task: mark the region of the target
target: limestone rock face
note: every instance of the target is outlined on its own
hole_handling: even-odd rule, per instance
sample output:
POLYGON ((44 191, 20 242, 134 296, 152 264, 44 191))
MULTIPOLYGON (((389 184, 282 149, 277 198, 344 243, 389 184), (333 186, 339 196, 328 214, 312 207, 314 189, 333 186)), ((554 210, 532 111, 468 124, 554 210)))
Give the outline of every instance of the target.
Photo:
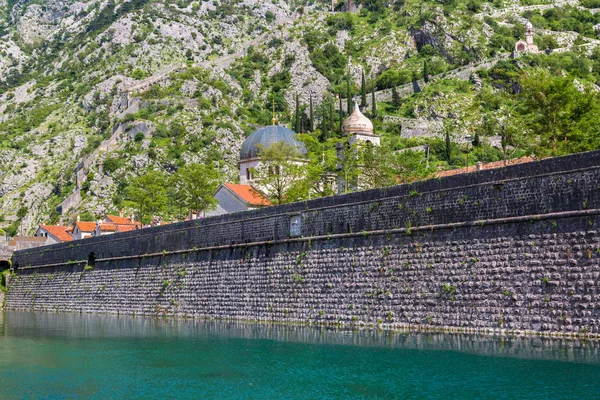
MULTIPOLYGON (((94 212, 110 208, 114 194, 134 176, 150 170, 170 171, 184 163, 211 163, 219 167, 223 181, 237 177, 239 148, 248 134, 270 121, 270 99, 281 101, 278 113, 282 121, 289 121, 295 109, 296 95, 304 106, 312 99, 316 109, 334 93, 345 93, 345 83, 330 77, 332 66, 315 56, 315 50, 333 46, 342 57, 335 73, 349 77, 356 95, 364 73, 369 86, 389 87, 377 81, 383 72, 420 73, 414 59, 426 44, 435 48, 431 68, 445 71, 463 50, 477 59, 487 57, 490 39, 495 29, 484 21, 486 13, 514 14, 485 5, 481 15, 466 14, 463 9, 450 13, 438 4, 394 4, 386 14, 375 18, 355 0, 339 1, 336 13, 329 12, 330 3, 283 0, 199 1, 136 0, 132 1, 18 0, 9 11, 7 0, 0 0, 0 121, 3 136, 0 140, 0 215, 15 215, 22 207, 21 195, 34 186, 40 188, 37 196, 30 196, 26 221, 30 234, 36 223, 50 218, 56 203, 77 197, 78 186, 93 171, 92 189, 75 208, 77 212, 94 212), (415 19, 418 15, 426 16, 417 29, 411 31, 395 18, 415 19), (118 169, 108 174, 101 165, 107 158, 118 160, 118 169), (347 20, 346 10, 356 14, 347 20)), ((436 120, 463 117, 471 99, 461 93, 434 92, 415 100, 412 112, 417 120, 436 120)), ((479 64, 445 72, 450 79, 468 79, 477 68, 487 69, 497 60, 485 59, 479 64)), ((576 32, 551 33, 560 45, 571 46, 578 41, 576 32)), ((425 87, 423 80, 397 87, 403 98, 425 87)), ((378 102, 391 101, 391 89, 382 89, 374 95, 378 102)), ((515 20, 522 23, 521 9, 515 20)), ((65 223, 74 215, 63 215, 65 223)), ((580 88, 591 86, 582 80, 580 88)))

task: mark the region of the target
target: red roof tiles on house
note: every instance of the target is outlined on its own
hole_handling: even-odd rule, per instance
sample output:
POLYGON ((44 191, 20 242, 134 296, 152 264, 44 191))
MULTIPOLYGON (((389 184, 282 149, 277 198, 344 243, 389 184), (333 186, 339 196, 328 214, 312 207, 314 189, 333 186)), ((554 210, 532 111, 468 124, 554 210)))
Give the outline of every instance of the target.
POLYGON ((72 236, 68 233, 67 232, 69 228, 64 226, 42 225, 39 227, 41 228, 58 239, 59 240, 63 242, 72 241, 72 236))
POLYGON ((81 221, 77 221, 75 224, 79 229, 80 231, 85 232, 90 232, 94 231, 96 227, 96 223, 94 222, 81 221))
POLYGON ((139 229, 134 225, 118 225, 116 228, 116 233, 119 233, 131 231, 137 229, 139 229))
POLYGON ((117 228, 117 225, 110 223, 102 223, 98 226, 100 227, 100 231, 107 232, 115 232, 117 228))
POLYGON ((133 222, 128 218, 123 217, 119 216, 110 215, 106 215, 106 219, 113 223, 113 224, 120 225, 137 225, 137 226, 141 225, 140 222, 136 221, 133 222))
POLYGON ((271 206, 272 204, 269 200, 262 195, 250 185, 224 183, 224 186, 231 190, 234 193, 250 205, 255 206, 271 206))

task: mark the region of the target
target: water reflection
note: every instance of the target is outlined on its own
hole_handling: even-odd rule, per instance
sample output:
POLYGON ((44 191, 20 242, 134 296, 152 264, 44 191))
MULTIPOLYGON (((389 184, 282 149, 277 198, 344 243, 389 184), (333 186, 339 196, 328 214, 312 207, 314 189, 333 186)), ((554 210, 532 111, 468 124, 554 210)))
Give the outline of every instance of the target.
POLYGON ((230 338, 268 340, 280 342, 408 349, 453 351, 497 357, 511 357, 600 364, 600 343, 595 341, 533 337, 502 337, 453 333, 394 332, 372 329, 352 330, 318 326, 246 323, 242 322, 169 319, 146 317, 80 314, 63 314, 7 311, 0 313, 0 336, 19 338, 107 339, 136 339, 171 340, 175 339, 198 340, 209 338, 230 338))

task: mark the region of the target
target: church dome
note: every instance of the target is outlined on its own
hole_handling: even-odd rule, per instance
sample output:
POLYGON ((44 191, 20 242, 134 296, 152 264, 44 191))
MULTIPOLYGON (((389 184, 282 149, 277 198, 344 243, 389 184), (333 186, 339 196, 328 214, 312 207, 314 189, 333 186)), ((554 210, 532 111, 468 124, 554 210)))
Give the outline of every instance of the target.
POLYGON ((365 116, 362 113, 359 108, 358 104, 355 104, 354 110, 350 116, 344 121, 342 126, 342 130, 345 135, 352 134, 364 134, 373 135, 374 131, 372 122, 365 116))
POLYGON ((258 158, 260 150, 258 145, 261 145, 265 148, 269 148, 273 143, 282 142, 286 143, 297 148, 299 155, 303 156, 307 154, 307 150, 304 144, 296 139, 296 134, 291 130, 285 127, 275 125, 271 125, 257 130, 248 136, 242 145, 240 155, 240 160, 258 158))
POLYGON ((531 22, 529 20, 526 24, 526 30, 532 30, 533 28, 533 26, 531 22))

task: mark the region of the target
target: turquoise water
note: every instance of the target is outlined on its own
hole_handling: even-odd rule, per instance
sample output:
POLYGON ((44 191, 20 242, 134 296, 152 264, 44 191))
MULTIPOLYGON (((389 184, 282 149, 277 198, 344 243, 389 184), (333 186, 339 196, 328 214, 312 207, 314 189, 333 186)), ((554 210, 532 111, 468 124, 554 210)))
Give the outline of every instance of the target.
POLYGON ((127 317, 5 312, 0 315, 0 399, 61 399, 82 398, 105 399, 306 399, 520 399, 600 399, 600 347, 597 342, 560 341, 439 334, 393 334, 382 331, 348 331, 310 327, 282 326, 127 317))

